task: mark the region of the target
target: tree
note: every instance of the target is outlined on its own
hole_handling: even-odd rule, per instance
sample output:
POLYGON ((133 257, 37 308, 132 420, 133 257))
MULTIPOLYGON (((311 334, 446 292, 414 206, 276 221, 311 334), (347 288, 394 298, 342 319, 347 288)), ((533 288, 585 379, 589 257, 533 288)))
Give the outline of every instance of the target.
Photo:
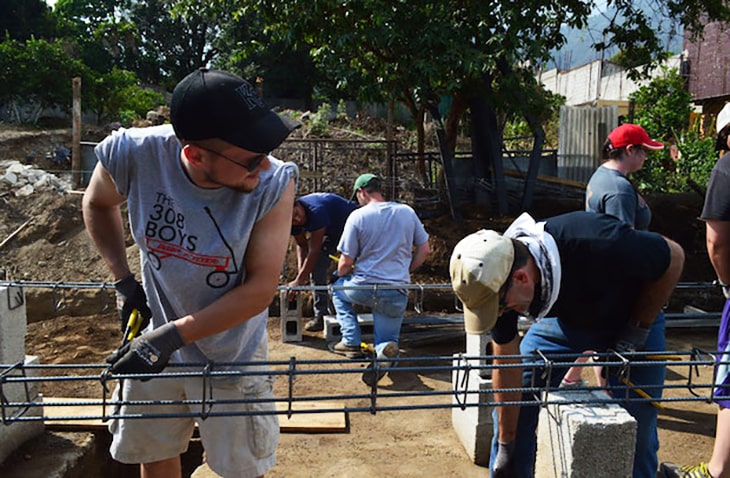
MULTIPOLYGON (((500 167, 501 128, 507 111, 523 115, 536 137, 534 149, 540 149, 543 135, 540 124, 548 106, 529 67, 547 61, 551 51, 560 47, 564 40, 560 30, 562 26, 582 27, 594 6, 593 1, 565 0, 547 3, 498 0, 484 2, 455 0, 413 2, 386 0, 290 0, 283 2, 251 0, 240 3, 241 18, 256 13, 266 20, 266 31, 275 38, 300 48, 308 48, 317 65, 337 80, 340 86, 356 89, 360 101, 401 101, 409 108, 419 127, 426 111, 439 118, 438 102, 445 94, 453 98, 442 131, 442 154, 445 168, 451 160, 455 134, 462 117, 468 110, 471 116, 477 178, 489 178, 493 168, 500 167)), ((655 59, 659 43, 653 40, 647 18, 633 2, 609 0, 608 6, 615 8, 616 14, 606 28, 599 49, 617 45, 633 57, 643 54, 655 59)), ((716 0, 656 0, 661 6, 682 19, 684 25, 698 25, 703 14, 719 19, 730 19, 728 7, 716 0)))
POLYGON ((55 36, 56 25, 49 6, 42 0, 3 0, 0 4, 0 40, 9 39, 24 41, 33 37, 38 38, 51 39, 55 36))
POLYGON ((652 138, 660 138, 666 145, 664 150, 654 152, 649 155, 643 168, 635 173, 635 180, 641 190, 648 192, 673 192, 691 189, 699 192, 704 196, 704 186, 709 178, 709 174, 717 158, 714 148, 714 140, 710 137, 704 137, 700 132, 699 123, 689 126, 692 96, 685 88, 685 80, 680 76, 677 68, 669 69, 665 68, 662 74, 630 95, 630 100, 634 103, 635 109, 634 122, 641 125, 652 138), (673 153, 675 147, 679 154, 673 153))
POLYGON ((83 63, 73 58, 66 52, 63 42, 30 39, 23 43, 13 40, 8 40, 0 44, 0 103, 8 104, 12 113, 11 120, 28 123, 36 123, 42 111, 47 108, 56 106, 69 110, 72 102, 71 87, 72 78, 76 76, 85 77, 89 70, 83 63))

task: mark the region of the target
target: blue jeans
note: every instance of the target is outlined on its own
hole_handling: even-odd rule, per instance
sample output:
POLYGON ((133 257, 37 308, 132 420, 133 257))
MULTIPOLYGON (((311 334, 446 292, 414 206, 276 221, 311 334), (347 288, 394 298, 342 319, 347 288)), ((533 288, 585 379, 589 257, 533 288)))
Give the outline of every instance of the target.
MULTIPOLYGON (((338 255, 335 245, 333 247, 329 241, 325 241, 320 252, 310 275, 310 280, 312 285, 327 285, 329 277, 329 269, 333 262, 329 255, 338 255)), ((313 292, 313 308, 315 317, 322 317, 329 314, 329 294, 327 290, 321 290, 313 292)))
MULTIPOLYGON (((537 349, 546 354, 581 353, 586 350, 604 351, 607 346, 600 335, 594 333, 574 330, 564 326, 557 318, 545 318, 532 325, 520 343, 520 354, 534 356, 537 349)), ((658 464, 657 452, 659 447, 657 432, 657 409, 648 402, 636 402, 623 407, 637 420, 637 437, 633 469, 633 478, 655 478, 658 464)), ((534 474, 534 463, 536 451, 536 430, 538 422, 539 407, 522 405, 520 411, 515 442, 515 455, 517 458, 517 477, 522 478, 532 478, 534 474)), ((665 365, 636 367, 631 367, 630 380, 650 395, 657 398, 661 397, 665 374, 665 365)), ((665 316, 660 312, 652 326, 645 347, 646 351, 664 351, 666 347, 664 331, 665 327, 665 316)), ((542 375, 543 369, 535 369, 525 368, 523 372, 523 387, 530 387, 534 378, 534 386, 540 387, 545 385, 546 380, 542 375)), ((498 421, 496 407, 493 413, 494 430, 490 460, 490 471, 497 453, 498 441, 498 421)), ((626 386, 620 383, 614 374, 609 374, 609 389, 617 387, 612 396, 618 399, 626 396, 626 386)), ((553 369, 550 387, 557 387, 562 377, 569 367, 553 369)), ((535 400, 534 394, 526 392, 521 400, 535 400)), ((641 398, 633 392, 629 393, 629 398, 641 398)), ((524 359, 533 363, 536 360, 524 359)))
MULTIPOLYGON (((361 342, 361 332, 353 306, 355 304, 370 307, 373 315, 374 341, 376 352, 380 353, 388 341, 398 343, 400 330, 408 300, 407 290, 403 289, 380 289, 376 291, 369 289, 334 289, 333 300, 342 335, 342 342, 347 345, 358 346, 361 342)), ((338 278, 334 286, 363 285, 371 284, 353 283, 350 276, 338 278)))

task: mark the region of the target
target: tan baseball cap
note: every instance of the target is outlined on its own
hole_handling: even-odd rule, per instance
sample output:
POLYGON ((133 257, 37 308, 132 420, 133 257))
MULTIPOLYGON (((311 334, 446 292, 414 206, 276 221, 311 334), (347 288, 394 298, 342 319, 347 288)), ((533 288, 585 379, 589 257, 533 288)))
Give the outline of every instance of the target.
POLYGON ((450 260, 450 274, 454 291, 464 305, 465 327, 467 334, 482 334, 490 331, 495 325, 499 309, 499 290, 507 280, 514 260, 514 250, 511 240, 492 230, 482 230, 464 237, 455 247, 450 260))

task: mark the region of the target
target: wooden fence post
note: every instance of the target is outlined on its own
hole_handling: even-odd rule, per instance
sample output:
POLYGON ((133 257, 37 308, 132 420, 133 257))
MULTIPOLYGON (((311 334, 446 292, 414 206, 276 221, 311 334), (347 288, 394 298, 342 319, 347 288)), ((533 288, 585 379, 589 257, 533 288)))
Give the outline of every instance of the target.
POLYGON ((81 77, 74 77, 72 81, 73 96, 72 111, 72 184, 74 189, 79 189, 81 182, 81 170, 82 166, 81 149, 81 77))

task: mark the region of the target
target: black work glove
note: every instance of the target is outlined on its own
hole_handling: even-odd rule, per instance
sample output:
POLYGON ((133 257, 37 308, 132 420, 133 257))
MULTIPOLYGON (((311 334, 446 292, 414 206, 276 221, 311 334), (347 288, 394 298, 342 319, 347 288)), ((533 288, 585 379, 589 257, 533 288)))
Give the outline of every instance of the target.
POLYGON ((513 478, 517 476, 515 468, 515 462, 514 457, 515 445, 514 441, 504 443, 500 441, 498 444, 498 452, 493 464, 492 474, 493 478, 513 478))
POLYGON ((338 274, 338 272, 336 268, 331 274, 329 280, 329 284, 332 284, 336 282, 340 277, 338 274))
POLYGON ((119 280, 114 283, 117 296, 117 306, 119 310, 122 332, 124 332, 130 316, 133 310, 137 309, 142 318, 142 322, 138 331, 144 330, 147 326, 152 315, 151 310, 148 308, 146 295, 142 286, 135 278, 134 274, 130 274, 119 280))
POLYGON ((633 324, 628 324, 624 329, 614 347, 614 350, 619 353, 631 353, 642 350, 644 349, 650 329, 641 327, 633 324))
POLYGON ((151 374, 161 372, 167 364, 172 353, 185 345, 183 339, 174 323, 168 323, 161 327, 144 334, 119 348, 105 360, 111 365, 110 369, 111 373, 128 374, 151 374))

